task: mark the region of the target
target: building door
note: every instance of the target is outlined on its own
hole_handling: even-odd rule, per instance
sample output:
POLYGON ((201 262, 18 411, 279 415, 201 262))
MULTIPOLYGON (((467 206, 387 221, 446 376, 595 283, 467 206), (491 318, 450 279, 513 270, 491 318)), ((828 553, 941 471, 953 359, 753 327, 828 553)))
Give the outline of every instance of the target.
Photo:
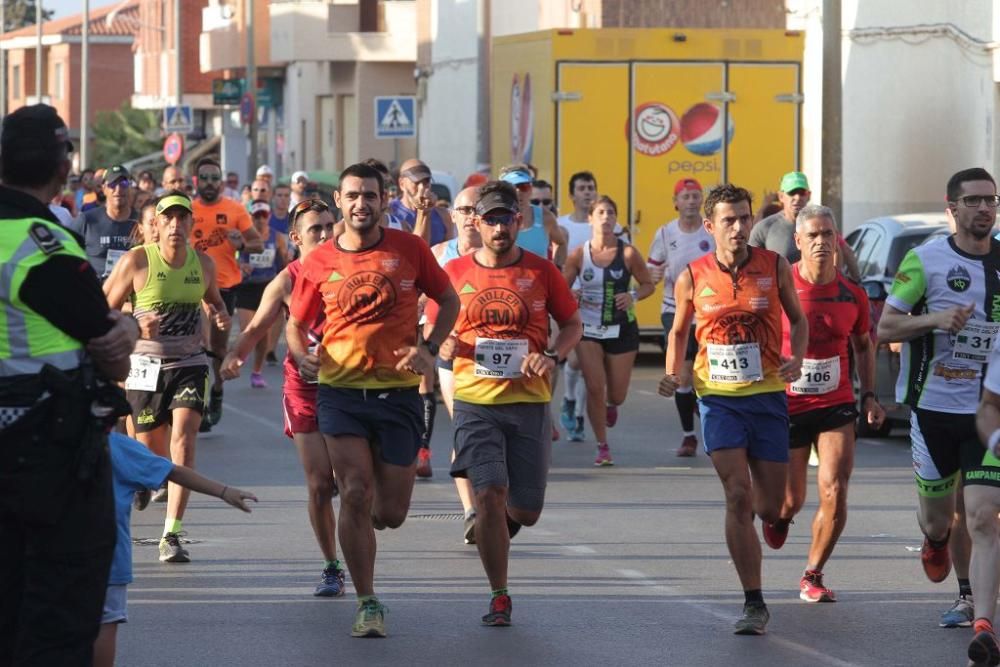
POLYGON ((342 154, 341 169, 356 163, 360 160, 359 146, 360 142, 358 135, 358 118, 356 98, 354 95, 341 95, 341 113, 340 118, 341 122, 342 154))
POLYGON ((318 167, 322 170, 335 170, 336 162, 337 140, 336 127, 335 98, 331 96, 321 96, 319 100, 320 112, 319 116, 320 148, 319 163, 318 167))

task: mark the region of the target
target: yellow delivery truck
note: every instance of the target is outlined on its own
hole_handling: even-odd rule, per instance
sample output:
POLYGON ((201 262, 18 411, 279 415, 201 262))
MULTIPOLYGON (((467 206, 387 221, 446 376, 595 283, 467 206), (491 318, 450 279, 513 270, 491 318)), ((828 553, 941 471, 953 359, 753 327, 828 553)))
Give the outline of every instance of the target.
MULTIPOLYGON (((526 162, 538 167, 539 177, 552 182, 561 214, 573 212, 567 184, 572 173, 585 170, 595 173, 600 193, 609 195, 619 204, 619 224, 629 227, 633 242, 646 256, 657 228, 676 217, 672 201, 673 186, 679 178, 694 177, 706 188, 728 181, 749 188, 759 202, 765 191, 775 191, 782 174, 800 168, 802 34, 777 30, 676 29, 601 29, 553 30, 495 38, 493 45, 491 143, 494 172, 509 162, 526 162)), ((636 308, 644 335, 660 334, 661 288, 636 308)))

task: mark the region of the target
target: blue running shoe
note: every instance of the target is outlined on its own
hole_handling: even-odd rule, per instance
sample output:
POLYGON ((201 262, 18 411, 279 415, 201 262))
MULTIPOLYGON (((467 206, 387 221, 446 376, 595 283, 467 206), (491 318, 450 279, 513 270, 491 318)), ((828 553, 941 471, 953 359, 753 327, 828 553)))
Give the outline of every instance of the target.
POLYGON ((575 417, 575 400, 569 400, 564 398, 562 404, 560 415, 560 422, 564 429, 570 432, 573 430, 576 422, 575 417))
POLYGON ((971 600, 964 598, 958 598, 953 606, 941 615, 939 626, 945 628, 972 627, 974 619, 974 606, 971 600))
POLYGON ((572 442, 582 442, 585 440, 584 421, 584 417, 576 417, 574 425, 568 429, 569 433, 569 440, 572 442))
POLYGON ((321 578, 321 582, 315 587, 314 596, 321 597, 340 597, 344 595, 345 589, 345 575, 343 570, 333 567, 324 568, 321 578))

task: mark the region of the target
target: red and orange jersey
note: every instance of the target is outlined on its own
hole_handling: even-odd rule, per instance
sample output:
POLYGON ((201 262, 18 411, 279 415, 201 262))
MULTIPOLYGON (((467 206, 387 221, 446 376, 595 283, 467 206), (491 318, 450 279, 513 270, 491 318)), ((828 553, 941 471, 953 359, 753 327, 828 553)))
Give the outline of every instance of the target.
POLYGON ((329 386, 355 388, 393 388, 418 386, 420 377, 408 371, 396 369, 396 350, 416 344, 417 302, 421 291, 433 299, 448 289, 448 277, 439 266, 426 244, 415 235, 384 228, 382 239, 375 245, 362 251, 347 251, 338 246, 336 240, 324 244, 310 253, 302 262, 302 269, 293 291, 290 312, 299 321, 313 323, 322 308, 325 312, 319 381, 329 386))
POLYGON ((577 303, 561 274, 550 261, 528 252, 524 252, 515 264, 500 268, 485 267, 475 262, 475 253, 451 261, 444 268, 461 301, 461 310, 453 331, 457 341, 454 363, 455 399, 476 404, 547 403, 552 397, 549 377, 523 377, 520 372, 520 364, 526 354, 544 352, 548 343, 550 313, 557 322, 565 322, 577 311, 577 303))
POLYGON ((747 262, 739 268, 735 276, 719 265, 715 253, 707 254, 689 264, 692 280, 696 333, 699 347, 694 366, 694 385, 698 395, 745 396, 768 392, 784 391, 785 384, 779 375, 782 328, 782 308, 779 293, 778 263, 780 256, 768 250, 750 247, 747 262))
POLYGON ((193 217, 193 225, 189 241, 194 248, 209 255, 213 260, 216 267, 218 284, 221 289, 233 288, 241 282, 242 278, 239 266, 235 255, 236 249, 228 239, 228 233, 232 230, 244 232, 253 227, 250 217, 243 205, 221 196, 216 202, 209 204, 199 199, 192 201, 193 217))

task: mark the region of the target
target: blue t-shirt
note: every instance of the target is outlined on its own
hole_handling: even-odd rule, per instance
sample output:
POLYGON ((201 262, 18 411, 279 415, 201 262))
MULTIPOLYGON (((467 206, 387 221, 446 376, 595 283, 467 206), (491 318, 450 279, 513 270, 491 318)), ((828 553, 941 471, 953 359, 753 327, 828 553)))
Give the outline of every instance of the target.
POLYGON ((278 218, 272 212, 269 222, 269 227, 279 232, 279 233, 287 235, 289 230, 289 216, 287 215, 283 218, 278 218))
MULTIPOLYGON (((444 241, 447 233, 447 227, 442 217, 447 214, 447 210, 439 207, 433 207, 431 210, 431 231, 430 246, 433 246, 444 241)), ((415 227, 416 211, 405 206, 400 198, 390 200, 389 207, 389 211, 390 215, 408 223, 411 228, 415 227)))
POLYGON ((144 489, 158 489, 164 482, 174 467, 170 460, 156 455, 139 442, 121 433, 114 432, 109 435, 109 447, 111 456, 117 537, 108 585, 129 584, 132 580, 132 555, 130 529, 130 518, 134 493, 144 489))

